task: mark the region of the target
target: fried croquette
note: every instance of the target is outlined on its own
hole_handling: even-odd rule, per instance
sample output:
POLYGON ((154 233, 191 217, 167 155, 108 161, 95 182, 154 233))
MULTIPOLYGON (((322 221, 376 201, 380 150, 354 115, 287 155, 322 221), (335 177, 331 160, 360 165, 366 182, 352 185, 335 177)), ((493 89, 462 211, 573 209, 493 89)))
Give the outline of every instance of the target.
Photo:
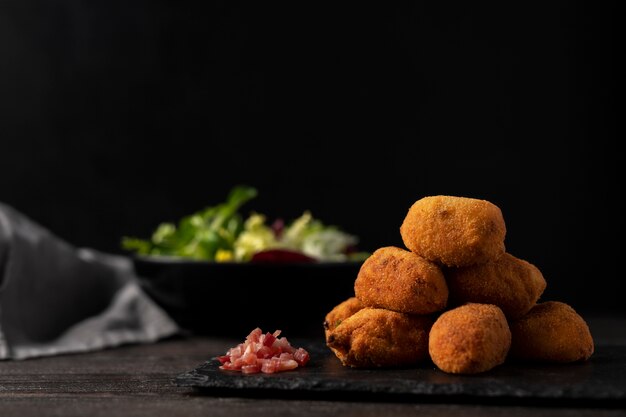
POLYGON ((431 317, 404 314, 384 309, 364 308, 340 323, 335 329, 331 331, 326 344, 335 354, 344 366, 359 368, 393 367, 414 365, 428 358, 428 333, 433 322, 431 317))
POLYGON ((523 317, 511 323, 512 341, 510 356, 515 359, 530 361, 565 363, 589 360, 594 351, 594 342, 588 326, 582 317, 570 306, 565 303, 556 301, 549 301, 536 305, 523 317))
POLYGON ((399 312, 413 314, 429 314, 446 308, 448 296, 448 288, 443 274, 438 266, 409 251, 399 248, 390 246, 377 249, 373 254, 364 261, 357 275, 354 285, 355 294, 364 306, 376 308, 383 308, 399 312))
POLYGON ((350 297, 337 305, 327 314, 323 323, 326 339, 332 331, 344 320, 351 316, 363 308, 362 303, 355 297, 350 297))
POLYGON ((494 304, 501 308, 508 320, 519 318, 524 315, 534 306, 546 287, 546 282, 540 270, 532 264, 524 260, 517 258, 509 253, 505 253, 497 259, 483 264, 459 268, 451 268, 444 271, 450 294, 450 305, 460 305, 469 302, 489 304, 494 304))
POLYGON ((502 310, 498 306, 487 304, 470 303, 447 311, 440 315, 433 325, 429 335, 429 353, 432 360, 439 369, 447 373, 462 374, 473 374, 488 371, 504 362, 511 345, 511 333, 502 310))
POLYGON ((464 266, 485 263, 502 255, 506 251, 504 242, 506 231, 505 223, 500 208, 489 201, 471 198, 440 195, 425 197, 415 202, 410 208, 400 228, 401 237, 406 247, 417 254, 433 262, 447 266, 464 266))

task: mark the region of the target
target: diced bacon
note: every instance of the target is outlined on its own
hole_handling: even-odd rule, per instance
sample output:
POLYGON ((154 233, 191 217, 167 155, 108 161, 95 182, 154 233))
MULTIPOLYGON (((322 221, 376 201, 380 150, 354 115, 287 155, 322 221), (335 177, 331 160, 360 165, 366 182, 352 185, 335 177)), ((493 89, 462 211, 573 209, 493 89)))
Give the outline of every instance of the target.
POLYGON ((260 372, 261 368, 261 366, 255 363, 256 364, 246 365, 242 366, 241 371, 242 373, 247 374, 251 374, 260 372))
POLYGON ((264 346, 271 347, 274 342, 277 338, 277 336, 275 336, 269 332, 265 334, 262 342, 264 346))
POLYGON ((272 357, 274 353, 271 347, 266 346, 262 346, 256 353, 257 357, 260 359, 265 359, 270 358, 272 357))
POLYGON ((259 338, 262 334, 263 333, 261 329, 257 327, 253 330, 250 333, 246 338, 246 342, 254 342, 259 341, 259 338))
POLYGON ((247 365, 252 365, 257 363, 257 356, 254 352, 250 352, 243 355, 241 359, 243 360, 241 361, 247 365))
POLYGON ((270 374, 276 372, 278 368, 278 363, 279 362, 268 359, 263 361, 261 369, 261 372, 270 374))
POLYGON ((295 348, 292 347, 286 337, 281 337, 283 338, 279 338, 274 342, 273 347, 279 348, 284 352, 286 352, 291 353, 295 351, 295 348))
POLYGON ((227 355, 231 356, 232 357, 238 357, 242 355, 243 353, 243 344, 242 344, 228 350, 227 355))
POLYGON ((234 364, 230 362, 227 362, 225 363, 219 367, 220 369, 227 370, 236 370, 234 364))
POLYGON ((272 373, 292 370, 306 365, 309 360, 309 354, 304 348, 294 348, 285 337, 279 337, 281 331, 277 330, 273 333, 263 333, 260 328, 255 328, 246 338, 244 342, 228 350, 226 355, 215 357, 220 363, 219 369, 230 371, 238 371, 244 374, 265 373, 272 373))
POLYGON ((285 371, 294 369, 298 367, 298 363, 294 360, 290 359, 286 360, 281 360, 280 363, 278 371, 285 371))
POLYGON ((310 358, 309 354, 306 350, 302 348, 297 348, 293 355, 294 359, 299 365, 300 366, 305 366, 308 362, 310 358))

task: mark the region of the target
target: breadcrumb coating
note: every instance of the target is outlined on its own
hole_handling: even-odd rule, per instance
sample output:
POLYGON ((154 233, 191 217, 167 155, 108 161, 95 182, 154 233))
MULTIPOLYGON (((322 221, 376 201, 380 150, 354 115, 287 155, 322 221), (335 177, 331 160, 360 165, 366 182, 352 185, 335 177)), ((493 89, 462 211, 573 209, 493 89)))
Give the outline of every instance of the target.
POLYGON ((501 309, 495 305, 472 303, 449 310, 440 315, 433 325, 429 335, 429 355, 437 367, 444 372, 458 374, 474 374, 484 372, 504 363, 511 345, 511 333, 505 317, 501 309))
POLYGON ((546 282, 540 270, 532 264, 507 253, 497 259, 483 264, 459 268, 449 268, 444 272, 450 293, 450 301, 452 305, 459 305, 469 302, 493 304, 501 308, 508 319, 515 319, 524 315, 536 304, 546 287, 546 282))
POLYGON ((397 247, 390 246, 377 249, 362 265, 355 281, 354 288, 355 294, 362 304, 369 307, 382 308, 404 313, 415 314, 428 314, 442 310, 446 307, 448 298, 448 288, 443 274, 438 266, 411 252, 397 247))
POLYGON ((502 255, 505 251, 505 243, 506 228, 501 209, 489 201, 471 198, 441 195, 425 197, 415 202, 410 208, 400 227, 400 234, 406 247, 417 254, 437 264, 448 266, 464 266, 485 263, 502 255))
POLYGON ((360 310, 364 307, 360 301, 355 297, 351 297, 336 305, 326 316, 323 325, 324 327, 326 338, 328 338, 329 334, 343 321, 360 310))
POLYGON ((428 334, 433 322, 431 317, 405 314, 383 309, 364 308, 340 323, 330 334, 327 341, 328 346, 345 366, 360 368, 371 368, 408 366, 417 364, 428 359, 428 334))
POLYGON ((512 341, 510 357, 521 360, 560 363, 576 362, 588 360, 594 352, 594 342, 588 326, 584 319, 568 304, 557 301, 549 301, 536 305, 523 317, 511 323, 512 341))

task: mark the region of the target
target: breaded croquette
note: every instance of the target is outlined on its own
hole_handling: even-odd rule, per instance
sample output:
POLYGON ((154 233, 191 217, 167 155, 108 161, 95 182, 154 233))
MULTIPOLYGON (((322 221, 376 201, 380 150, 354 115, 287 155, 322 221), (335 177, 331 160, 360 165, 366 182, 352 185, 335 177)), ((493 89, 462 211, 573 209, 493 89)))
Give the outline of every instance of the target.
POLYGON ((390 246, 377 249, 362 265, 355 281, 354 288, 356 296, 364 306, 387 309, 399 312, 413 314, 428 314, 442 310, 446 307, 448 296, 448 289, 443 274, 438 266, 409 251, 390 246))
POLYGON ((350 297, 334 307, 326 316, 323 324, 326 336, 328 339, 329 334, 343 321, 363 308, 362 303, 355 297, 350 297))
POLYGON ((428 333, 432 324, 432 319, 428 316, 420 316, 404 314, 383 309, 364 308, 340 323, 329 335, 327 344, 345 366, 360 368, 393 367, 414 365, 428 358, 428 333))
POLYGON ((509 253, 505 253, 497 259, 483 264, 459 268, 451 268, 444 271, 450 294, 450 305, 459 305, 469 302, 492 304, 499 306, 509 320, 518 318, 524 315, 534 306, 546 287, 546 282, 540 270, 532 264, 524 260, 517 258, 509 253))
POLYGON ((580 361, 584 361, 590 358, 594 351, 594 342, 588 326, 584 320, 572 307, 565 303, 556 301, 549 301, 535 305, 526 315, 510 324, 512 335, 512 345, 510 354, 511 358, 530 361, 565 363, 580 361))
POLYGON ((417 254, 435 263, 447 266, 464 266, 485 263, 502 255, 505 251, 504 243, 506 231, 505 223, 500 208, 488 201, 484 200, 463 197, 447 196, 429 196, 416 201, 410 208, 400 228, 401 237, 406 247, 417 254))
POLYGON ((438 368, 444 372, 458 374, 473 374, 488 371, 504 362, 511 345, 511 333, 504 315, 501 309, 495 305, 470 303, 447 311, 440 315, 433 325, 429 335, 429 349, 430 357, 438 368))

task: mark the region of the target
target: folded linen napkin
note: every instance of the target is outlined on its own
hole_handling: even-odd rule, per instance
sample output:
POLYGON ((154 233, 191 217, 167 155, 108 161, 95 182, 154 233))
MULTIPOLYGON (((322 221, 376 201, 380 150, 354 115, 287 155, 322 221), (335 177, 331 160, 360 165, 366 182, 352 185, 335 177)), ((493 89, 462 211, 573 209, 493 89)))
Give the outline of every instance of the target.
POLYGON ((148 343, 179 333, 179 327, 140 287, 130 259, 122 256, 103 253, 92 249, 74 247, 10 206, 0 203, 0 359, 22 359, 59 354, 91 351, 131 343, 148 343))

